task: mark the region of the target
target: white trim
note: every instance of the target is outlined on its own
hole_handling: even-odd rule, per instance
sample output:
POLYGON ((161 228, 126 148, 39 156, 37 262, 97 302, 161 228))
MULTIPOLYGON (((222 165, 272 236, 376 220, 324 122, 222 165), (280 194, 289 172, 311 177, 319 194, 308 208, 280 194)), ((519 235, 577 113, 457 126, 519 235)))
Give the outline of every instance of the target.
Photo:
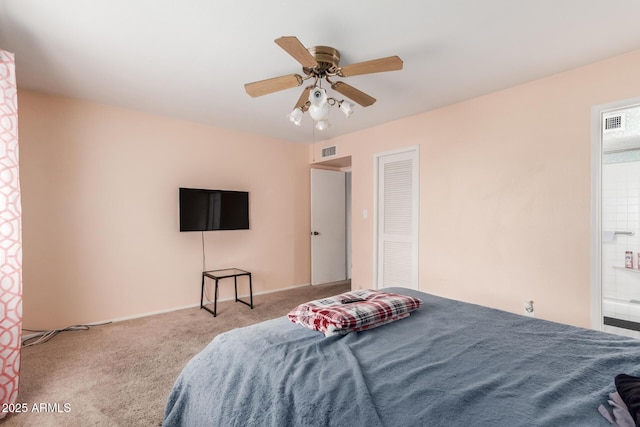
POLYGON ((419 204, 420 196, 420 191, 419 187, 420 181, 420 157, 419 144, 373 154, 373 168, 374 174, 372 219, 373 223, 373 266, 372 285, 373 289, 377 289, 378 277, 378 220, 379 164, 380 157, 411 152, 415 152, 417 161, 417 167, 415 172, 416 176, 416 189, 418 201, 415 207, 416 211, 417 225, 415 240, 415 250, 413 254, 417 276, 416 279, 417 286, 419 287, 419 248, 420 210, 419 204))
POLYGON ((601 143, 601 122, 600 118, 602 114, 601 107, 597 106, 592 108, 591 117, 591 261, 591 308, 590 312, 591 320, 591 328, 602 331, 603 325, 602 313, 601 254, 601 168, 602 170, 601 161, 602 154, 601 143))
POLYGON ((590 261, 591 265, 591 328, 598 330, 603 330, 602 303, 602 277, 601 265, 602 261, 601 244, 602 231, 601 226, 601 207, 602 203, 601 196, 602 162, 602 116, 616 110, 640 105, 640 98, 631 98, 610 103, 593 106, 591 110, 591 257, 590 261))

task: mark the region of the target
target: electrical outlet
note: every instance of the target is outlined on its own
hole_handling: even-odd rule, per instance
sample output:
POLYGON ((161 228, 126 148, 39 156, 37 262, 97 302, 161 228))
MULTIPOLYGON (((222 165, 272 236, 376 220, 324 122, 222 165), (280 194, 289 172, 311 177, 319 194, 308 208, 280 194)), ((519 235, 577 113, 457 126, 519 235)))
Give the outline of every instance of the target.
POLYGON ((535 317, 534 302, 535 301, 530 300, 529 301, 525 301, 524 306, 525 315, 529 316, 530 317, 535 317))

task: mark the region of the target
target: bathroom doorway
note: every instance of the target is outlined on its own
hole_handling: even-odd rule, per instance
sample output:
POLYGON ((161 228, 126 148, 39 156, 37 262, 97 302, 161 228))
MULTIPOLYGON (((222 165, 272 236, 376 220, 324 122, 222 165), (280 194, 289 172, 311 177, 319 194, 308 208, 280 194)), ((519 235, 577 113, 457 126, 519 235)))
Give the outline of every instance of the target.
POLYGON ((594 187, 594 202, 598 206, 591 206, 594 213, 593 227, 597 242, 593 264, 600 264, 591 273, 595 272, 593 299, 599 306, 592 310, 594 328, 618 334, 640 338, 640 102, 626 102, 594 108, 593 121, 597 120, 598 134, 598 152, 594 154, 594 187))

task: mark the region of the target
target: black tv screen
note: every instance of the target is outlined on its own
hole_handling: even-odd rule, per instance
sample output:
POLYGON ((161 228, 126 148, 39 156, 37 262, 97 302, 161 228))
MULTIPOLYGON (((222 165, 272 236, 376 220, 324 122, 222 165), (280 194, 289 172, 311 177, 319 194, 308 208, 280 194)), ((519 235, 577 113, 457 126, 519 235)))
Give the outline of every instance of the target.
POLYGON ((180 231, 204 231, 249 229, 249 193, 240 191, 216 190, 185 188, 179 188, 180 231))

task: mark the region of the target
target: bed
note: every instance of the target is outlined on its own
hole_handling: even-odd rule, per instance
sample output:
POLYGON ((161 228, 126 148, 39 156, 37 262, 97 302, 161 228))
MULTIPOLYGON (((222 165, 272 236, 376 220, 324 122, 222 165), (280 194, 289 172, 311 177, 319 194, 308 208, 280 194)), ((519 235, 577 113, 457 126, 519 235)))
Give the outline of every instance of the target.
POLYGON ((616 374, 640 375, 640 341, 633 339, 518 315, 403 288, 388 288, 390 292, 421 298, 423 305, 407 318, 370 330, 329 337, 295 324, 283 317, 227 332, 218 336, 186 365, 170 393, 165 410, 164 426, 457 426, 610 426, 598 411, 599 404, 606 404, 616 374))

